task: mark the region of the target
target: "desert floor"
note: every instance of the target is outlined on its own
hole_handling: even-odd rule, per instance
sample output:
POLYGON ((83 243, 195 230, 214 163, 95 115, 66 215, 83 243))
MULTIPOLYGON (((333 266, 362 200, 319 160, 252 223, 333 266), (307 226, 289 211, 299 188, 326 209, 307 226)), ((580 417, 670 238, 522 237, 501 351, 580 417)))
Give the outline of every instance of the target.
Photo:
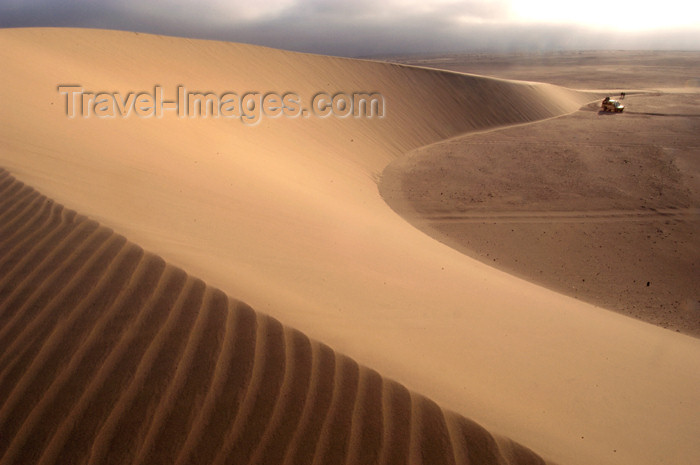
POLYGON ((410 63, 512 78, 539 80, 582 88, 599 87, 603 79, 621 89, 649 86, 648 90, 626 92, 624 113, 601 112, 599 102, 582 106, 577 112, 547 121, 463 136, 421 148, 394 162, 385 170, 380 190, 391 206, 421 229, 470 256, 563 293, 677 331, 700 336, 699 268, 700 264, 700 157, 700 88, 692 78, 700 73, 694 53, 588 52, 529 57, 461 56, 405 60, 410 63))
POLYGON ((629 91, 637 89, 651 90, 659 88, 682 88, 687 92, 700 85, 698 58, 698 52, 650 51, 563 51, 559 52, 495 54, 449 54, 437 56, 418 56, 382 57, 381 60, 447 70, 528 81, 545 82, 576 89, 599 89, 606 92, 615 91, 629 91))
POLYGON ((697 336, 697 235, 697 101, 693 86, 697 54, 630 54, 623 80, 609 80, 620 54, 549 57, 546 67, 527 57, 481 57, 491 69, 516 66, 517 73, 494 78, 379 62, 307 55, 247 45, 111 31, 48 28, 0 30, 0 275, 0 464, 88 463, 477 464, 644 465, 693 462, 700 454, 700 340, 697 336), (162 86, 171 98, 177 86, 205 92, 293 91, 306 98, 318 92, 381 92, 387 113, 381 118, 263 118, 256 126, 225 118, 67 117, 59 86, 69 83, 93 92, 140 92, 162 86), (595 104, 605 92, 628 92, 626 114, 598 114, 595 104), (580 81, 601 66, 597 80, 580 81), (616 145, 601 144, 601 132, 616 145))

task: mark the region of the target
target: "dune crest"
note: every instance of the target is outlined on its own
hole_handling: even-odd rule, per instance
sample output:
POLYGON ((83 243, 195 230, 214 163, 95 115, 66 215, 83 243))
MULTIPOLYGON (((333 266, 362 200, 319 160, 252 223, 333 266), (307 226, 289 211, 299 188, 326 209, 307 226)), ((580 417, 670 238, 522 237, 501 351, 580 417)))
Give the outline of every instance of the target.
POLYGON ((344 356, 186 274, 106 228, 47 199, 0 169, 0 268, 0 431, 0 462, 4 465, 24 463, 217 464, 326 464, 538 464, 545 463, 532 452, 506 439, 496 438, 475 423, 439 408, 436 404, 344 356))

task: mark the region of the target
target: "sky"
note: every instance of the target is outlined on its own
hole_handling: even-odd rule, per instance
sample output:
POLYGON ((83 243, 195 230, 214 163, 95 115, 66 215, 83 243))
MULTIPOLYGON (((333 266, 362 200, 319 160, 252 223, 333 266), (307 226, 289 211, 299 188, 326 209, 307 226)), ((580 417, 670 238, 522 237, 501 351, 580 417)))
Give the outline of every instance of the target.
POLYGON ((640 1, 621 0, 432 0, 162 0, 0 0, 0 27, 21 27, 46 26, 104 28, 250 43, 297 51, 354 57, 466 52, 503 52, 610 49, 663 50, 700 50, 700 5, 689 0, 640 1))

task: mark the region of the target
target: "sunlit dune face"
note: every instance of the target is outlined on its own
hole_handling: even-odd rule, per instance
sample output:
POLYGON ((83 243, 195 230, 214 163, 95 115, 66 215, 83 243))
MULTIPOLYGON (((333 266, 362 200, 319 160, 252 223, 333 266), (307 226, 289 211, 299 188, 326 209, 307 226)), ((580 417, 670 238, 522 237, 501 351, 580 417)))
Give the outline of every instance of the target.
POLYGON ((633 0, 621 0, 617 1, 603 0, 591 0, 584 2, 569 2, 545 0, 511 0, 514 19, 524 22, 563 23, 569 23, 603 29, 612 28, 619 30, 639 30, 664 29, 696 26, 700 28, 700 7, 697 3, 684 1, 672 0, 661 2, 640 2, 633 0))

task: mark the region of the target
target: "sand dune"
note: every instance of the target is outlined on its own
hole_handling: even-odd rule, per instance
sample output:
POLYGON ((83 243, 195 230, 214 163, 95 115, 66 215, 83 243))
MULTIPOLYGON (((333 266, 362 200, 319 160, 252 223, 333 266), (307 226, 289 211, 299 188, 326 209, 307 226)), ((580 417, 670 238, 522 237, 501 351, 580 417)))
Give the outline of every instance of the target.
POLYGON ((314 463, 383 464, 416 463, 437 464, 539 464, 544 462, 530 451, 501 437, 497 440, 477 424, 441 409, 433 402, 415 393, 267 316, 258 313, 147 252, 112 231, 47 199, 0 170, 0 247, 2 251, 0 289, 0 463, 189 464, 310 464, 314 463))
MULTIPOLYGON (((394 213, 380 197, 376 185, 384 168, 393 160, 418 147, 464 133, 535 121, 573 112, 590 99, 589 95, 550 85, 510 81, 371 62, 299 54, 243 45, 94 30, 27 29, 0 31, 0 52, 5 72, 0 73, 0 164, 19 180, 40 190, 44 195, 108 227, 181 269, 264 313, 451 410, 535 450, 541 456, 564 465, 690 463, 700 454, 697 394, 700 389, 700 342, 575 300, 481 264, 423 234, 394 213), (377 91, 387 100, 385 118, 268 118, 251 127, 234 120, 194 118, 67 118, 57 85, 77 84, 94 91, 143 91, 160 84, 170 94, 179 85, 203 91, 293 91, 307 97, 317 92, 377 91)), ((128 397, 123 406, 150 420, 142 431, 114 419, 93 442, 91 453, 111 455, 112 431, 138 436, 144 443, 133 453, 137 461, 150 461, 152 444, 186 442, 194 454, 200 439, 185 437, 182 429, 199 422, 177 407, 180 398, 210 404, 186 374, 199 354, 196 343, 207 330, 205 320, 197 319, 168 342, 179 355, 180 368, 172 368, 173 383, 153 388, 165 398, 150 410, 141 410, 140 386, 153 371, 135 371, 136 386, 116 386, 107 395, 128 397), (172 436, 163 436, 163 427, 179 424, 172 436)), ((99 252, 80 262, 92 267, 112 253, 131 276, 120 278, 128 289, 151 276, 139 266, 138 251, 121 250, 118 238, 106 239, 99 252)), ((321 428, 321 445, 347 424, 339 420, 321 428)), ((319 400, 340 416, 347 405, 341 400, 319 400)), ((208 302, 203 285, 192 283, 195 301, 208 302)), ((30 381, 24 381, 30 402, 41 402, 30 381)), ((310 454, 305 435, 298 433, 299 454, 310 454)), ((106 324, 96 313, 90 327, 98 334, 106 324)), ((341 441, 371 441, 357 430, 341 441)), ((29 414, 29 407, 13 399, 19 409, 14 421, 29 414)), ((288 416, 268 413, 276 418, 270 423, 285 428, 288 416)), ((282 378, 273 382, 272 391, 297 382, 282 378)), ((57 329, 65 334, 73 320, 59 319, 57 329)), ((64 273, 85 273, 70 267, 50 279, 61 280, 64 273)), ((155 367, 175 362, 145 357, 155 367)), ((364 381, 360 369, 341 373, 364 381)), ((350 388, 336 394, 344 399, 358 394, 350 388)), ((203 425, 187 430, 206 439, 203 425)), ((409 453, 418 456, 421 449, 414 440, 409 453)), ((335 446, 323 445, 323 453, 336 454, 335 446)), ((239 423, 230 434, 247 434, 239 423)), ((425 431, 433 430, 433 421, 424 421, 425 431)), ((273 410, 261 397, 259 408, 273 410)), ((99 418, 97 407, 84 407, 99 418)), ((216 314, 205 306, 199 314, 216 314)), ((83 429, 80 419, 67 421, 83 429)), ((83 287, 66 292, 90 292, 83 287)), ((101 283, 87 274, 88 283, 101 283)), ((266 426, 250 423, 259 432, 266 426)))

